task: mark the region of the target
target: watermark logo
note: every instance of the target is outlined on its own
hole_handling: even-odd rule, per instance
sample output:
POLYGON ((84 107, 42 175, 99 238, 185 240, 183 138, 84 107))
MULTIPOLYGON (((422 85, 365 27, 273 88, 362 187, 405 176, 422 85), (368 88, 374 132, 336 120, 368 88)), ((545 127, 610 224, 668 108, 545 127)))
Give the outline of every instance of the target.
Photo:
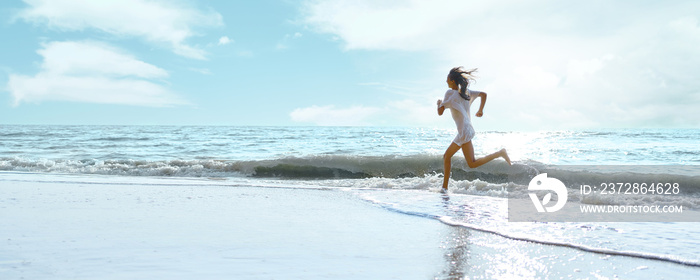
POLYGON ((558 198, 557 202, 553 206, 545 207, 551 200, 552 192, 548 193, 540 200, 535 193, 528 193, 531 199, 538 212, 555 212, 563 208, 568 198, 568 194, 565 185, 559 180, 555 178, 548 178, 545 172, 534 177, 529 183, 528 190, 533 191, 540 191, 544 190, 549 191, 553 191, 557 194, 558 198))

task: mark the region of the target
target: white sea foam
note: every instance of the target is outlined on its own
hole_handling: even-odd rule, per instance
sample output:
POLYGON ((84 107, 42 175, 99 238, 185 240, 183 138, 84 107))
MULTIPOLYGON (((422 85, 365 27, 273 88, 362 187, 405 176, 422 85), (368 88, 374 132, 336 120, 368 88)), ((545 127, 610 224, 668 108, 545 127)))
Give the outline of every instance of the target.
POLYGON ((394 212, 437 220, 447 225, 461 227, 510 239, 547 245, 563 247, 610 256, 621 256, 654 260, 675 263, 693 267, 700 267, 700 262, 694 248, 675 247, 679 244, 668 244, 669 233, 683 230, 686 234, 674 234, 673 240, 696 243, 694 236, 698 229, 685 227, 683 223, 674 223, 654 224, 655 230, 650 232, 648 223, 609 223, 601 225, 597 224, 571 222, 567 223, 507 223, 507 204, 503 198, 493 198, 456 194, 434 194, 428 193, 388 191, 383 192, 371 191, 359 191, 360 197, 372 203, 394 212), (645 240, 645 245, 637 244, 635 240, 645 240), (662 243, 666 246, 657 246, 662 243))
MULTIPOLYGON (((150 161, 144 160, 58 160, 44 159, 34 160, 17 157, 0 159, 0 171, 38 172, 132 176, 198 177, 217 177, 221 178, 240 177, 308 180, 304 184, 314 185, 319 183, 338 187, 392 189, 418 189, 438 191, 443 182, 441 157, 420 155, 403 157, 395 156, 353 156, 320 155, 307 157, 294 157, 257 161, 228 161, 211 159, 150 161)), ((691 209, 700 209, 700 176, 656 173, 660 169, 655 166, 585 166, 583 170, 578 166, 550 166, 534 162, 509 166, 501 161, 495 161, 475 169, 470 168, 455 159, 449 188, 455 193, 495 197, 528 198, 527 184, 538 173, 546 173, 562 181, 569 189, 569 200, 586 204, 627 205, 682 205, 691 209), (581 184, 598 185, 609 182, 670 183, 680 183, 682 193, 672 195, 660 194, 641 194, 609 195, 600 194, 580 195, 581 184), (633 168, 642 173, 629 172, 628 168, 633 168)), ((700 166, 681 166, 684 173, 693 172, 700 174, 700 166)), ((670 166, 662 166, 670 170, 670 166)))

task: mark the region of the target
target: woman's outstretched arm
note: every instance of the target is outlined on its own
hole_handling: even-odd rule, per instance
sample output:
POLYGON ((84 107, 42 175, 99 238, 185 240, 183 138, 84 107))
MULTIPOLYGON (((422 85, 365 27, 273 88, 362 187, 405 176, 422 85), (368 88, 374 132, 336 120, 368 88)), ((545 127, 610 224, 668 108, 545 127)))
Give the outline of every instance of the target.
POLYGON ((476 114, 477 117, 482 117, 483 115, 483 110, 486 102, 487 96, 488 95, 484 92, 480 92, 478 96, 481 98, 480 106, 479 109, 476 114))

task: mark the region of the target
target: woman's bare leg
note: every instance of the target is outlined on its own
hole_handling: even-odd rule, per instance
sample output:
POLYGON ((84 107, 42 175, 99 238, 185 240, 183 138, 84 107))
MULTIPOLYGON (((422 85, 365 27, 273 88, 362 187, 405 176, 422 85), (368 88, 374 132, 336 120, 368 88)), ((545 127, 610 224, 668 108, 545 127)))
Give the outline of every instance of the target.
POLYGON ((460 148, 460 146, 459 146, 453 142, 452 142, 446 151, 443 157, 444 165, 444 176, 443 187, 442 185, 443 190, 447 190, 448 188, 449 179, 451 170, 451 161, 452 157, 460 148))
POLYGON ((507 153, 505 148, 504 148, 499 152, 502 152, 502 156, 506 162, 510 165, 512 165, 509 157, 507 153))
POLYGON ((480 166, 499 157, 503 157, 510 166, 511 163, 509 157, 505 149, 501 149, 500 151, 493 153, 478 159, 475 159, 474 154, 473 147, 471 141, 462 145, 462 150, 468 165, 471 168, 475 168, 480 166))

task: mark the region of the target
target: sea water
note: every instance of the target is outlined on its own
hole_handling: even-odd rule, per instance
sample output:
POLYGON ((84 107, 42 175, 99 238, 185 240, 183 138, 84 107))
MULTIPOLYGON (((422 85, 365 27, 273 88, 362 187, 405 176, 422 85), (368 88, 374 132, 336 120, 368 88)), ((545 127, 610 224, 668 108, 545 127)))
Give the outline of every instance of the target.
MULTIPOLYGON (((100 176, 98 181, 149 178, 177 177, 191 179, 192 185, 266 186, 309 188, 329 188, 352 192, 358 197, 390 211, 423 217, 454 226, 512 239, 609 255, 619 255, 663 261, 700 269, 700 224, 669 222, 663 223, 626 222, 610 223, 575 222, 559 223, 508 223, 507 198, 515 194, 526 195, 528 180, 554 166, 590 166, 592 170, 574 170, 564 175, 573 178, 593 178, 623 165, 632 170, 616 174, 617 178, 653 176, 683 180, 685 191, 672 199, 683 203, 686 211, 700 211, 700 130, 654 129, 629 129, 570 131, 506 132, 492 131, 478 132, 473 141, 476 157, 507 148, 514 165, 509 167, 501 158, 476 169, 468 169, 461 153, 455 154, 449 194, 438 194, 442 181, 442 154, 456 134, 455 129, 366 127, 261 127, 187 126, 48 126, 2 125, 0 129, 0 184, 7 184, 14 180, 41 180, 41 174, 47 173, 81 177, 100 176), (651 169, 640 169, 635 166, 655 166, 651 169)), ((576 202, 581 204, 626 203, 622 201, 583 200, 576 197, 577 190, 567 185, 576 202)), ((653 204, 669 197, 646 196, 635 203, 653 204)))
MULTIPOLYGON (((251 168, 262 166, 273 166, 280 163, 319 166, 332 166, 352 172, 363 172, 372 177, 393 177, 401 174, 420 176, 442 169, 441 156, 457 132, 453 129, 361 127, 233 127, 211 126, 34 126, 0 125, 0 170, 15 171, 79 173, 117 175, 223 177, 256 175, 251 168)), ((700 165, 700 130, 681 130, 660 129, 654 130, 547 131, 543 132, 478 132, 473 141, 476 156, 507 148, 512 161, 531 165, 544 164, 575 165, 700 165)))

